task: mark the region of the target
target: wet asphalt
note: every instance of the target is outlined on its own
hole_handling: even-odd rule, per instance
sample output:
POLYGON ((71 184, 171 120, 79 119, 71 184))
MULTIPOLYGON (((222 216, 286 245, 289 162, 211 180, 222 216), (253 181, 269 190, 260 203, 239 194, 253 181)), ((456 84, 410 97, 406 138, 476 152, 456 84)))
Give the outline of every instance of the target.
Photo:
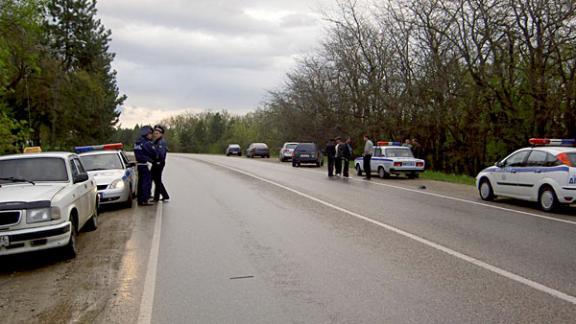
MULTIPOLYGON (((165 172, 165 182, 172 199, 164 205, 152 317, 152 323, 573 323, 576 316, 576 305, 562 299, 496 273, 350 214, 361 216, 406 232, 567 295, 576 297, 576 224, 558 222, 515 212, 519 210, 538 215, 542 213, 529 207, 499 202, 496 206, 513 209, 505 210, 420 193, 419 189, 430 193, 431 188, 422 189, 418 182, 373 179, 370 183, 351 174, 351 179, 328 178, 323 170, 312 168, 292 168, 290 163, 275 163, 265 160, 220 156, 171 154, 165 172), (260 177, 294 191, 255 178, 245 173, 260 177), (243 172, 227 169, 225 165, 243 172)), ((438 193, 479 201, 468 187, 459 186, 438 193)), ((574 210, 568 209, 560 215, 546 215, 576 222, 574 210)))

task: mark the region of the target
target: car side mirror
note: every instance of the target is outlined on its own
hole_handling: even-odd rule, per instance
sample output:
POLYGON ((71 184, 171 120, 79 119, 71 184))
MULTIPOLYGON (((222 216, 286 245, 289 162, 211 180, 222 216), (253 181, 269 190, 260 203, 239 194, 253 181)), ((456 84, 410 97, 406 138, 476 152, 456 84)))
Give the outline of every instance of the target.
POLYGON ((497 167, 501 168, 505 166, 505 162, 499 161, 500 162, 496 162, 495 165, 497 167))
POLYGON ((134 161, 129 161, 127 165, 129 167, 134 167, 136 166, 136 162, 134 161))
POLYGON ((76 175, 74 178, 74 183, 81 183, 86 181, 90 178, 89 177, 87 173, 83 173, 76 175))

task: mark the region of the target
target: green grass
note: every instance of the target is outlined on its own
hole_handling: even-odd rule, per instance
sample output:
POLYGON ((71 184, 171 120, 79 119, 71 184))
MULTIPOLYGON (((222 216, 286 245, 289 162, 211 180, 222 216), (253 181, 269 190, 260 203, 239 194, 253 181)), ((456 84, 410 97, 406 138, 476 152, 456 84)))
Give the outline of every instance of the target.
POLYGON ((448 174, 441 172, 428 170, 420 174, 420 178, 423 179, 441 181, 453 183, 471 185, 475 185, 475 178, 467 175, 448 174))

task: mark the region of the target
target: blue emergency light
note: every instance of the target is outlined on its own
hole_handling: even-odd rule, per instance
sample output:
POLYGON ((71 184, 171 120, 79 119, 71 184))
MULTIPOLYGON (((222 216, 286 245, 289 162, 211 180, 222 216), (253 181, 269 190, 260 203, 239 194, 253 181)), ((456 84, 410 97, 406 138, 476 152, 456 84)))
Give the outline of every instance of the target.
POLYGON ((119 150, 123 149, 123 144, 121 143, 115 143, 111 144, 98 145, 88 146, 79 146, 75 147, 75 149, 76 153, 80 154, 81 153, 100 150, 119 150))
POLYGON ((528 140, 531 145, 541 145, 560 146, 576 146, 576 139, 558 139, 538 138, 532 138, 528 140))

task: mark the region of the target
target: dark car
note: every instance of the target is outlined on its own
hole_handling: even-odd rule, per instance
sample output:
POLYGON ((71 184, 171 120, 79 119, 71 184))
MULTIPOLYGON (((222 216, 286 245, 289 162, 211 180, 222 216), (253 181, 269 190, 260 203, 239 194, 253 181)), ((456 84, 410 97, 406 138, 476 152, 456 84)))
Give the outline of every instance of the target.
POLYGON ((270 156, 269 149, 267 145, 263 143, 253 143, 251 144, 250 144, 246 151, 246 156, 250 158, 257 156, 269 158, 270 156))
POLYGON ((241 150, 240 145, 236 144, 229 144, 226 150, 226 156, 235 155, 241 156, 241 150))
POLYGON ((323 165, 323 155, 320 148, 317 144, 313 143, 299 143, 294 150, 292 158, 292 166, 295 167, 299 166, 302 164, 314 164, 319 167, 323 165))

